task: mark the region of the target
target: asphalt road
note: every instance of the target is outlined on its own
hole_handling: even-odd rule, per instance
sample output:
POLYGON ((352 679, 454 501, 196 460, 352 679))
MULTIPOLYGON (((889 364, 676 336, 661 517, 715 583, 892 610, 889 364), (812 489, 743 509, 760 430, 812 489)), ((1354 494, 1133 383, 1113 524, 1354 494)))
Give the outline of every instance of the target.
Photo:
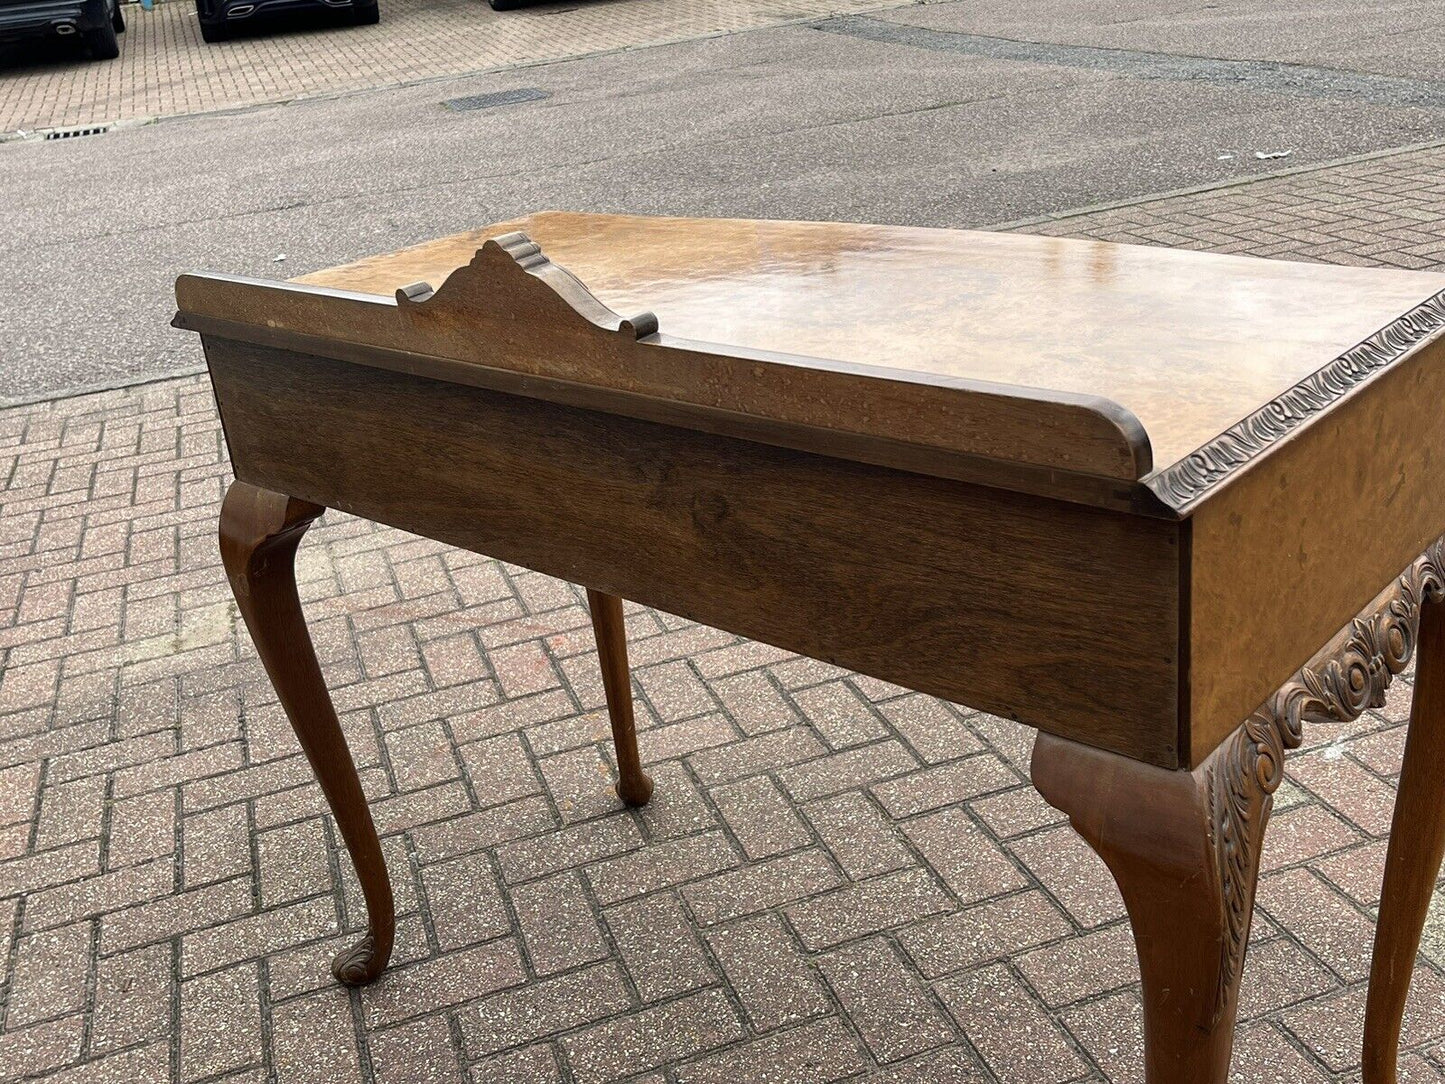
POLYGON ((1445 137, 1445 11, 1437 0, 1362 5, 1356 0, 1315 0, 1289 7, 1273 0, 1208 3, 965 0, 561 62, 443 82, 169 121, 75 141, 0 144, 0 403, 193 370, 202 363, 195 337, 169 329, 175 274, 194 268, 282 278, 539 208, 978 226, 1445 137), (444 100, 516 88, 538 88, 548 97, 466 113, 447 109, 444 100))

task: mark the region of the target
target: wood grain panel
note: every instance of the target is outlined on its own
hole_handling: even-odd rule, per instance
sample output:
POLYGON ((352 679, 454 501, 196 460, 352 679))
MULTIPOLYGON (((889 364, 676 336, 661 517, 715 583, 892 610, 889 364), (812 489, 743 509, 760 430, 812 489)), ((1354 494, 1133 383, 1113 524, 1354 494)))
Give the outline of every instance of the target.
POLYGON ((1178 525, 667 426, 208 336, 206 349, 238 478, 454 544, 1167 767, 1178 765, 1178 525))
POLYGON ((878 437, 1017 464, 1133 482, 1152 468, 1150 445, 1136 418, 1100 397, 954 378, 926 377, 909 371, 700 343, 658 333, 654 316, 644 313, 635 322, 603 306, 575 277, 551 262, 519 233, 489 242, 437 291, 399 291, 395 299, 223 276, 182 276, 177 280, 178 325, 206 332, 215 321, 255 326, 255 334, 227 333, 263 345, 277 333, 304 335, 337 344, 324 354, 355 346, 375 348, 363 360, 378 365, 404 351, 422 375, 454 379, 457 368, 484 368, 548 382, 565 382, 666 405, 675 404, 854 435, 878 437))
POLYGON ((1197 510, 1191 521, 1189 713, 1193 762, 1198 763, 1445 530, 1445 415, 1445 339, 1438 337, 1361 386, 1232 479, 1197 510))
POLYGON ((301 282, 382 293, 422 279, 438 288, 490 236, 522 230, 616 312, 655 311, 663 333, 694 340, 912 371, 926 379, 970 379, 1096 396, 1120 404, 1141 421, 1153 446, 1155 467, 1173 463, 1445 286, 1439 273, 1322 265, 1073 239, 868 224, 668 218, 548 212, 498 224, 306 276, 301 282))

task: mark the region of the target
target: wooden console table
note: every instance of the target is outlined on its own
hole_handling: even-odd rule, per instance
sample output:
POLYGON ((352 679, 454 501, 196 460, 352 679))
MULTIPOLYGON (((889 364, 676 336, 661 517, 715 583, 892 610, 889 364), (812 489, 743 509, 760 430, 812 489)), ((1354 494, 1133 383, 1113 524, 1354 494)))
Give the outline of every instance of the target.
POLYGON ((1110 865, 1132 919, 1144 982, 1147 1078, 1153 1084, 1219 1084, 1226 1080, 1262 837, 1285 758, 1309 718, 1348 720, 1375 704, 1420 643, 1415 700, 1379 924, 1365 1038, 1365 1082, 1392 1083, 1404 999, 1445 837, 1445 543, 1445 277, 999 234, 834 224, 666 219, 544 213, 282 283, 190 274, 179 279, 177 326, 201 332, 236 477, 221 510, 221 553, 245 621, 334 812, 366 893, 370 932, 334 965, 340 981, 361 984, 381 973, 393 944, 393 903, 378 840, 304 626, 291 559, 305 528, 328 506, 587 585, 601 656, 625 802, 643 804, 652 790, 636 754, 620 599, 626 598, 1038 727, 1032 780, 1110 865))

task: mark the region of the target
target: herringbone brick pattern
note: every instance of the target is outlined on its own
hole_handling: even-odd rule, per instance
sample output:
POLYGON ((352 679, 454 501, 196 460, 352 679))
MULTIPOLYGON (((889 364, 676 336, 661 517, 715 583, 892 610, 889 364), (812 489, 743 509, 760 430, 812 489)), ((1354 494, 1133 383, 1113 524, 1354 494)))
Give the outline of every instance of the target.
MULTIPOLYGON (((359 895, 309 772, 239 623, 217 560, 213 529, 227 467, 207 383, 187 379, 0 413, 0 652, 0 1078, 37 1077, 56 1082, 607 1081, 1135 1082, 1140 1080, 1137 975, 1121 901, 1102 865, 1026 784, 1026 729, 645 609, 628 611, 643 754, 658 784, 652 806, 637 814, 618 807, 594 646, 578 589, 558 581, 330 512, 303 544, 298 565, 313 632, 383 837, 401 914, 397 960, 381 982, 355 993, 332 984, 326 961, 361 921, 359 895)), ((1384 707, 1348 727, 1314 727, 1290 770, 1268 842, 1236 1064, 1240 1081, 1355 1081, 1368 951, 1410 690, 1407 676, 1384 707)), ((1396 172, 1377 166, 1266 183, 1252 206, 1247 191, 1147 206, 1148 227, 1182 243, 1250 244, 1293 230, 1280 211, 1335 206, 1320 232, 1340 238, 1377 205, 1345 175, 1391 184, 1396 172)), ((1445 934, 1436 926, 1427 943, 1408 1026, 1410 1084, 1445 1080, 1445 934)), ((1068 222, 1071 233, 1146 228, 1113 211, 1068 222)), ((1432 168, 1425 152, 1390 161, 1404 175, 1432 168)), ((1410 184, 1400 185, 1396 221, 1411 219, 1410 184)))

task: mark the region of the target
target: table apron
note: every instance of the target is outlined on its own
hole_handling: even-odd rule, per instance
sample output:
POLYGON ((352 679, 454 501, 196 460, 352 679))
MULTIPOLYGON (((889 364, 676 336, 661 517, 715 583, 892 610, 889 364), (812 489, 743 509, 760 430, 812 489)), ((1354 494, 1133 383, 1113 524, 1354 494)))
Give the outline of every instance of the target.
POLYGON ((1164 767, 1179 767, 1181 524, 742 440, 207 335, 205 346, 234 468, 245 481, 500 559, 1164 767))

